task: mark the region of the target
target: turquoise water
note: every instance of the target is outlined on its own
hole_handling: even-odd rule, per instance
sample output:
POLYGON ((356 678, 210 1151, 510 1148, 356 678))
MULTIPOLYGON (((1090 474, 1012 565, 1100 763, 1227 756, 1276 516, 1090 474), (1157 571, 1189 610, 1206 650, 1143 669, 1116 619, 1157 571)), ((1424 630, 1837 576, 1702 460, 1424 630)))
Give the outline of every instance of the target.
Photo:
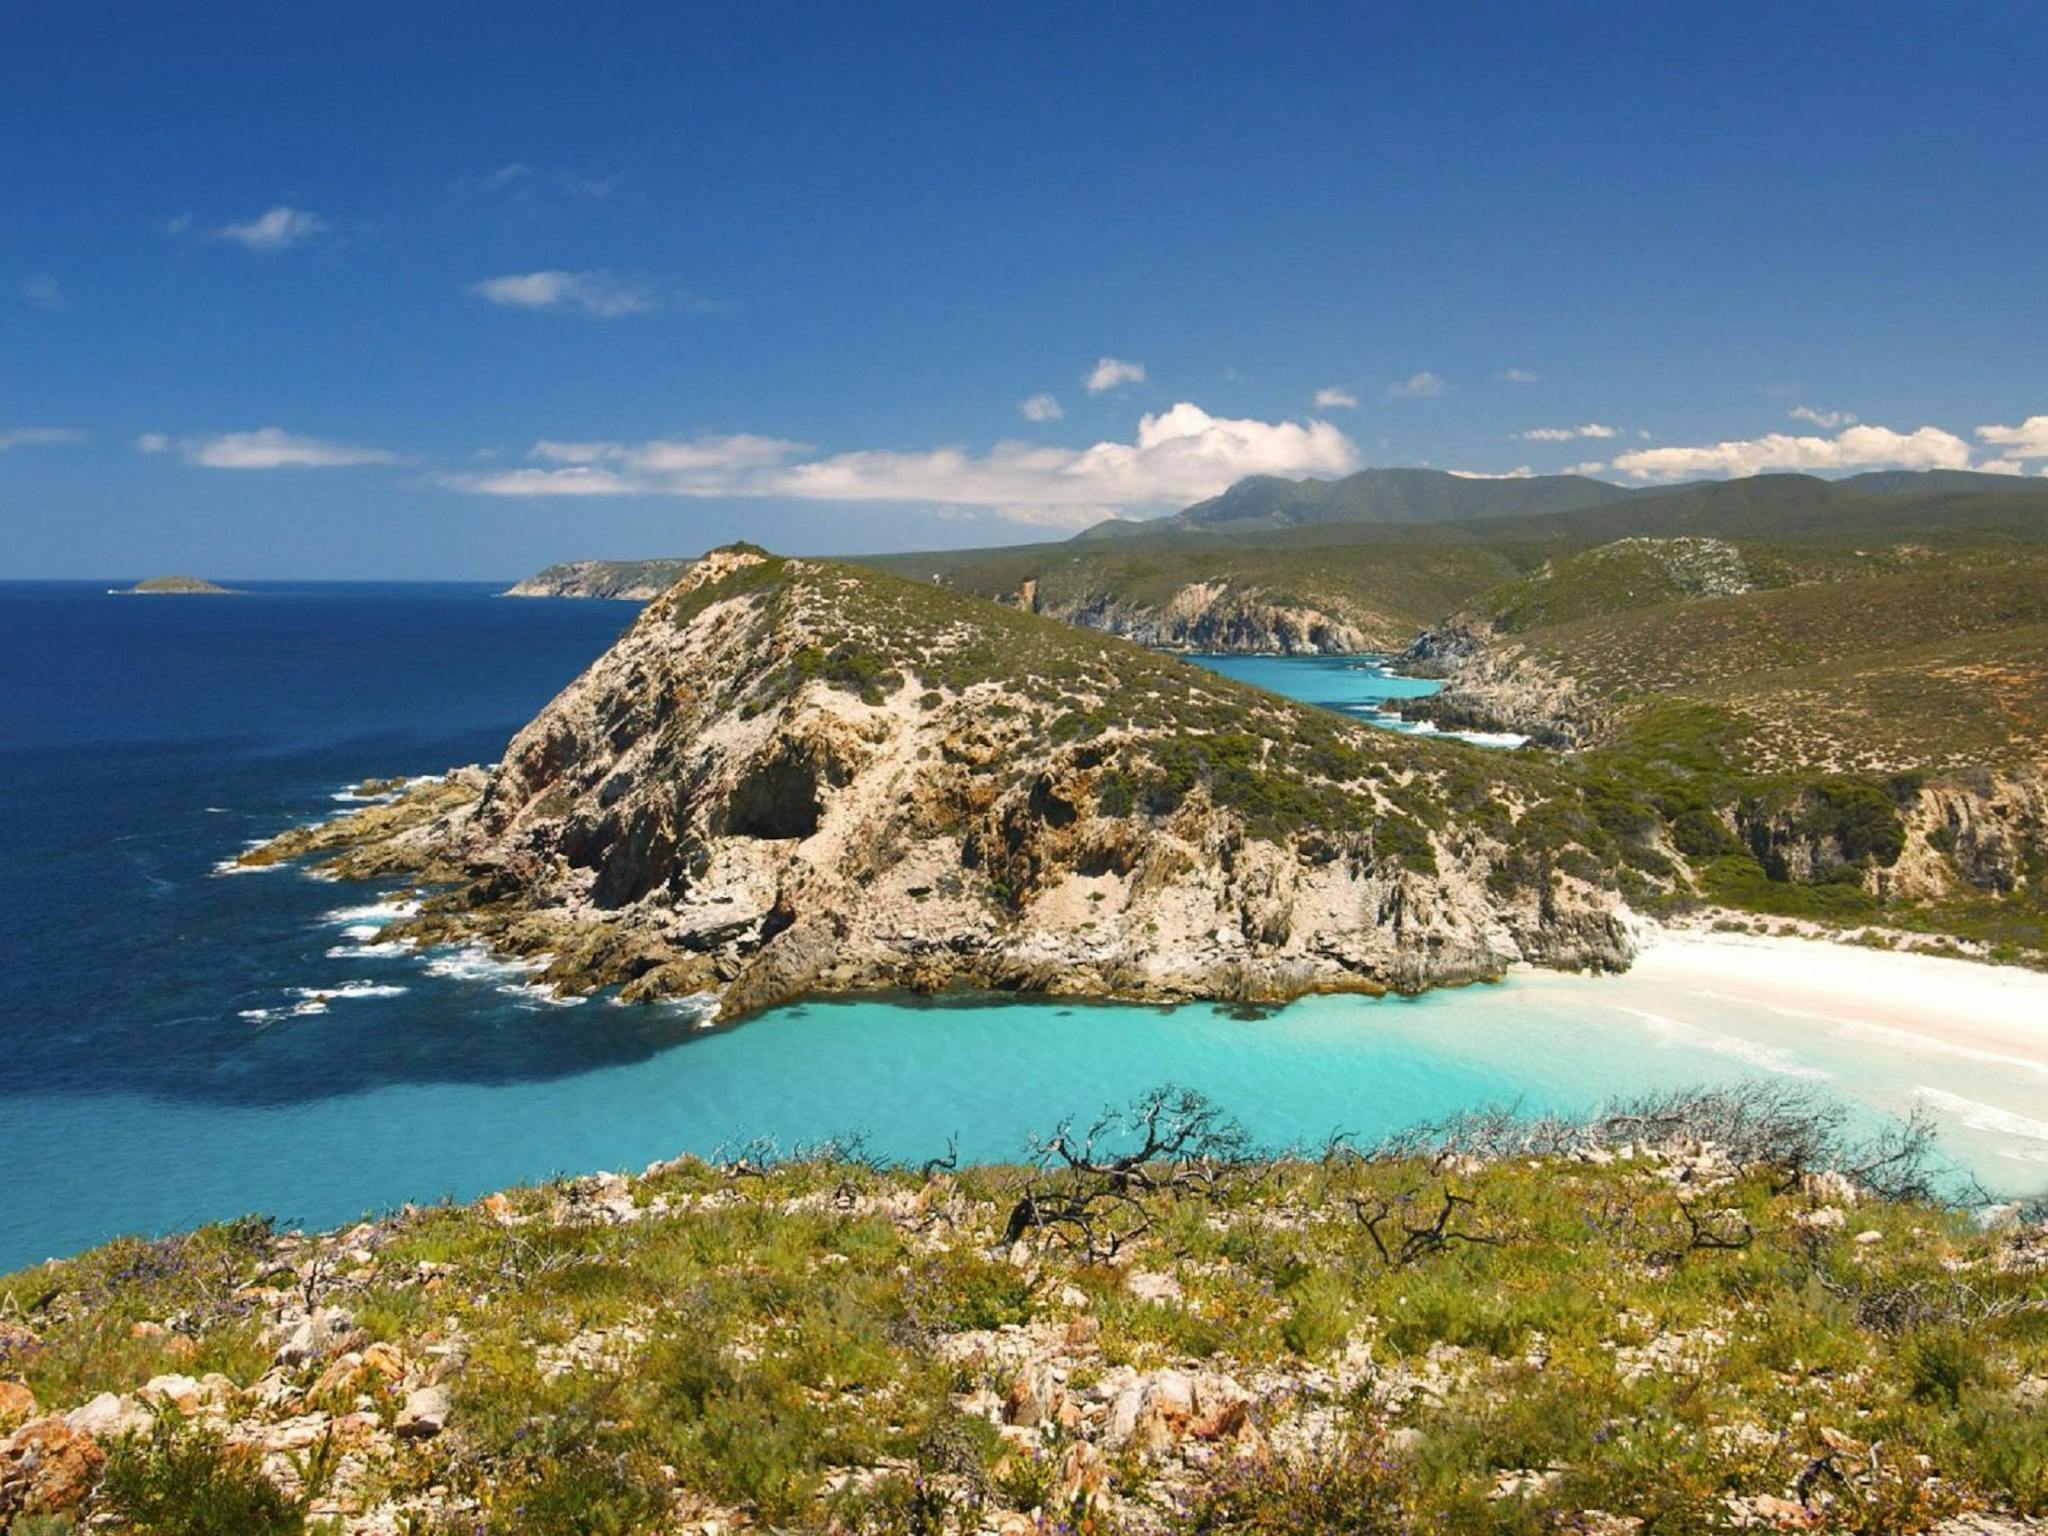
MULTIPOLYGON (((0 1268, 128 1230, 162 1230, 251 1210, 325 1226, 407 1199, 463 1198, 554 1173, 625 1167, 768 1135, 784 1145, 862 1130, 878 1153, 907 1160, 942 1153, 953 1136, 968 1160, 1009 1160, 1064 1114, 1087 1114, 1169 1079, 1206 1090, 1269 1147, 1316 1146, 1339 1130, 1368 1140, 1422 1120, 1489 1104, 1572 1111, 1654 1088, 1781 1079, 1849 1098, 1873 1117, 1912 1109, 1921 1085, 1938 1084, 1972 1104, 2027 1102, 2010 1069, 1873 1052, 1850 1032, 1632 981, 1533 976, 1410 999, 1311 998, 1256 1018, 1215 1006, 1153 1007, 994 1000, 940 1004, 878 999, 792 1005, 731 1029, 699 1030, 654 1055, 547 1078, 488 1083, 416 1082, 274 1105, 171 1102, 131 1093, 0 1098, 11 1170, 33 1170, 33 1209, 11 1203, 0 1219, 0 1268), (105 1134, 115 1126, 148 1127, 148 1136, 105 1134)), ((1945 1149, 1996 1188, 2021 1191, 2048 1182, 2048 1140, 1972 1128, 1950 1115, 1945 1149)), ((360 998, 290 1024, 345 1052, 354 1022, 403 998, 360 998)), ((438 984, 491 1007, 503 979, 480 973, 427 979, 418 961, 393 960, 390 973, 415 987, 438 984)), ((627 1010, 594 1001, 550 1012, 565 1032, 627 1010)))
MULTIPOLYGON (((1176 1009, 984 1000, 941 1006, 877 999, 786 1008, 729 1030, 706 1031, 691 1007, 559 1006, 524 985, 519 970, 462 952, 413 955, 379 947, 380 890, 339 886, 294 871, 217 875, 243 842, 336 810, 350 781, 495 758, 507 738, 631 619, 627 604, 498 602, 482 587, 278 587, 236 599, 113 599, 93 586, 0 586, 0 775, 0 955, 0 1272, 130 1231, 161 1231, 253 1211, 324 1226, 405 1202, 465 1196, 559 1172, 625 1168, 762 1134, 790 1143, 860 1129, 888 1156, 932 1156, 956 1133, 968 1158, 1016 1158, 1030 1134, 1174 1079, 1205 1089, 1267 1145, 1318 1144, 1335 1128, 1366 1136, 1491 1102, 1565 1110, 1653 1087, 1768 1078, 1806 1083, 1887 1115, 1934 1103, 1949 1151, 1998 1188, 2038 1189, 2048 1176, 2048 1069, 1926 1043, 1878 1048, 1856 1019, 1793 1017, 1640 974, 1601 980, 1539 975, 1413 999, 1312 998, 1257 1019, 1203 1006, 1176 1009)), ((1358 684, 1341 663, 1248 658, 1232 663, 1314 702, 1358 684)))
MULTIPOLYGON (((1399 676, 1388 670, 1389 657, 1371 654, 1302 657, 1190 654, 1187 659, 1225 676, 1350 716, 1381 728, 1417 735, 1439 734, 1431 721, 1408 721, 1380 710, 1386 701, 1424 697, 1440 690, 1439 681, 1399 676)), ((1482 746, 1518 747, 1527 738, 1507 733, 1441 732, 1482 746)))

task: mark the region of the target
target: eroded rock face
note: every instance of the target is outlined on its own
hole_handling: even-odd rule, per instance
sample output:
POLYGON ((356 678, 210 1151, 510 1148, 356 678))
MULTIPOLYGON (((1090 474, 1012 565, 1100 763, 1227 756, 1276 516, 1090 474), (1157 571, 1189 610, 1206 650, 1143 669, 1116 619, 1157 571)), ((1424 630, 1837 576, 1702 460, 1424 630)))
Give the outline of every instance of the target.
POLYGON ((1568 750, 1593 744, 1611 723, 1611 715, 1570 678, 1530 656, 1521 646, 1495 635, 1483 624, 1452 622, 1420 635, 1403 654, 1401 670, 1409 675, 1442 679, 1445 685, 1437 694, 1400 701, 1399 710, 1406 718, 1431 720, 1442 729, 1516 733, 1543 747, 1568 750))
POLYGON ((365 814, 356 846, 343 822, 312 851, 340 847, 339 873, 460 868, 463 885, 390 934, 430 942, 475 938, 552 960, 541 981, 578 991, 617 983, 630 999, 719 989, 728 1016, 808 993, 965 986, 1054 993, 1276 1001, 1311 991, 1404 989, 1495 976, 1523 957, 1566 966, 1622 967, 1633 951, 1612 890, 1575 876, 1524 880, 1508 846, 1519 811, 1542 795, 1569 796, 1532 766, 1482 770, 1493 813, 1467 826, 1435 808, 1452 758, 1137 650, 878 573, 731 551, 709 554, 513 741, 488 781, 454 778, 416 791, 432 803, 410 816, 405 799, 365 814))
POLYGON ((1381 616, 1363 613, 1335 613, 1223 582, 1193 583, 1178 590, 1166 602, 1155 605, 1108 593, 1075 601, 1042 603, 1036 581, 1027 581, 1012 600, 1020 607, 1069 623, 1165 648, 1203 652, 1302 655, 1359 653, 1385 643, 1390 623, 1381 616))

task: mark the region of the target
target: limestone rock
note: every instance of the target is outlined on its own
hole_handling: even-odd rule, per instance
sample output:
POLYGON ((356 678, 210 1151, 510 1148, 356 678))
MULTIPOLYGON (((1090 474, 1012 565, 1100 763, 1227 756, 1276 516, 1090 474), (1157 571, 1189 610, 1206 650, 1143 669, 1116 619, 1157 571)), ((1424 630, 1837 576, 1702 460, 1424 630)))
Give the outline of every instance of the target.
POLYGON ((447 1387, 435 1385, 420 1388, 409 1394, 395 1424, 395 1432, 401 1440, 416 1440, 432 1438, 442 1432, 453 1409, 447 1387))
POLYGON ((93 1435, 56 1417, 46 1417, 26 1423, 0 1445, 0 1520, 15 1514, 65 1513, 76 1509, 91 1491, 105 1463, 105 1454, 93 1435))
POLYGON ((99 1395, 65 1416, 65 1421, 70 1428, 101 1440, 112 1440, 127 1434, 146 1432, 154 1422, 155 1412, 134 1397, 107 1392, 99 1395))
POLYGON ((6 1432, 34 1417, 38 1409, 34 1393, 23 1383, 0 1379, 0 1432, 6 1432))

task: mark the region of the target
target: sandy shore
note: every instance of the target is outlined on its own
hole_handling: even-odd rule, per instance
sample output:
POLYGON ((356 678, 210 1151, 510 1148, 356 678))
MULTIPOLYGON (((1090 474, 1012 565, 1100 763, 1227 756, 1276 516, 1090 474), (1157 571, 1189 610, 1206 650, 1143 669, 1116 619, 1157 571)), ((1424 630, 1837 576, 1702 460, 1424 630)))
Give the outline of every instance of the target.
POLYGON ((1698 996, 1718 996, 1796 1018, 1829 1025, 1873 1046, 1964 1053, 2048 1080, 2048 974, 1969 961, 1872 949, 1812 939, 1654 928, 1629 975, 1635 980, 1673 986, 1698 996))

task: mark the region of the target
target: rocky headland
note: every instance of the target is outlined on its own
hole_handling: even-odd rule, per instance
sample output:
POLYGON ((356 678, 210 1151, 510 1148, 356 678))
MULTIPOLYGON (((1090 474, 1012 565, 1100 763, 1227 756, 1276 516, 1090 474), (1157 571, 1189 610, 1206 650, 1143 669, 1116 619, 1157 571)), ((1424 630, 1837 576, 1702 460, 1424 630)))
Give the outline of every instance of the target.
POLYGON ((252 864, 315 855, 340 876, 408 876, 442 889, 391 936, 431 943, 481 940, 515 954, 549 957, 542 982, 578 992, 617 985, 629 999, 716 992, 727 1018, 810 993, 965 988, 1142 998, 1276 1001, 1315 991, 1409 989, 1495 978, 1516 962, 1595 968, 1625 967, 1633 951, 1612 850, 1570 777, 1539 761, 1409 740, 1233 683, 1137 645, 858 566, 777 558, 742 546, 705 556, 510 744, 495 770, 458 772, 353 815, 287 835, 243 857, 252 864))
POLYGON ((692 563, 686 559, 654 559, 638 561, 585 560, 552 565, 512 586, 500 595, 523 598, 580 598, 647 602, 671 586, 692 563))

